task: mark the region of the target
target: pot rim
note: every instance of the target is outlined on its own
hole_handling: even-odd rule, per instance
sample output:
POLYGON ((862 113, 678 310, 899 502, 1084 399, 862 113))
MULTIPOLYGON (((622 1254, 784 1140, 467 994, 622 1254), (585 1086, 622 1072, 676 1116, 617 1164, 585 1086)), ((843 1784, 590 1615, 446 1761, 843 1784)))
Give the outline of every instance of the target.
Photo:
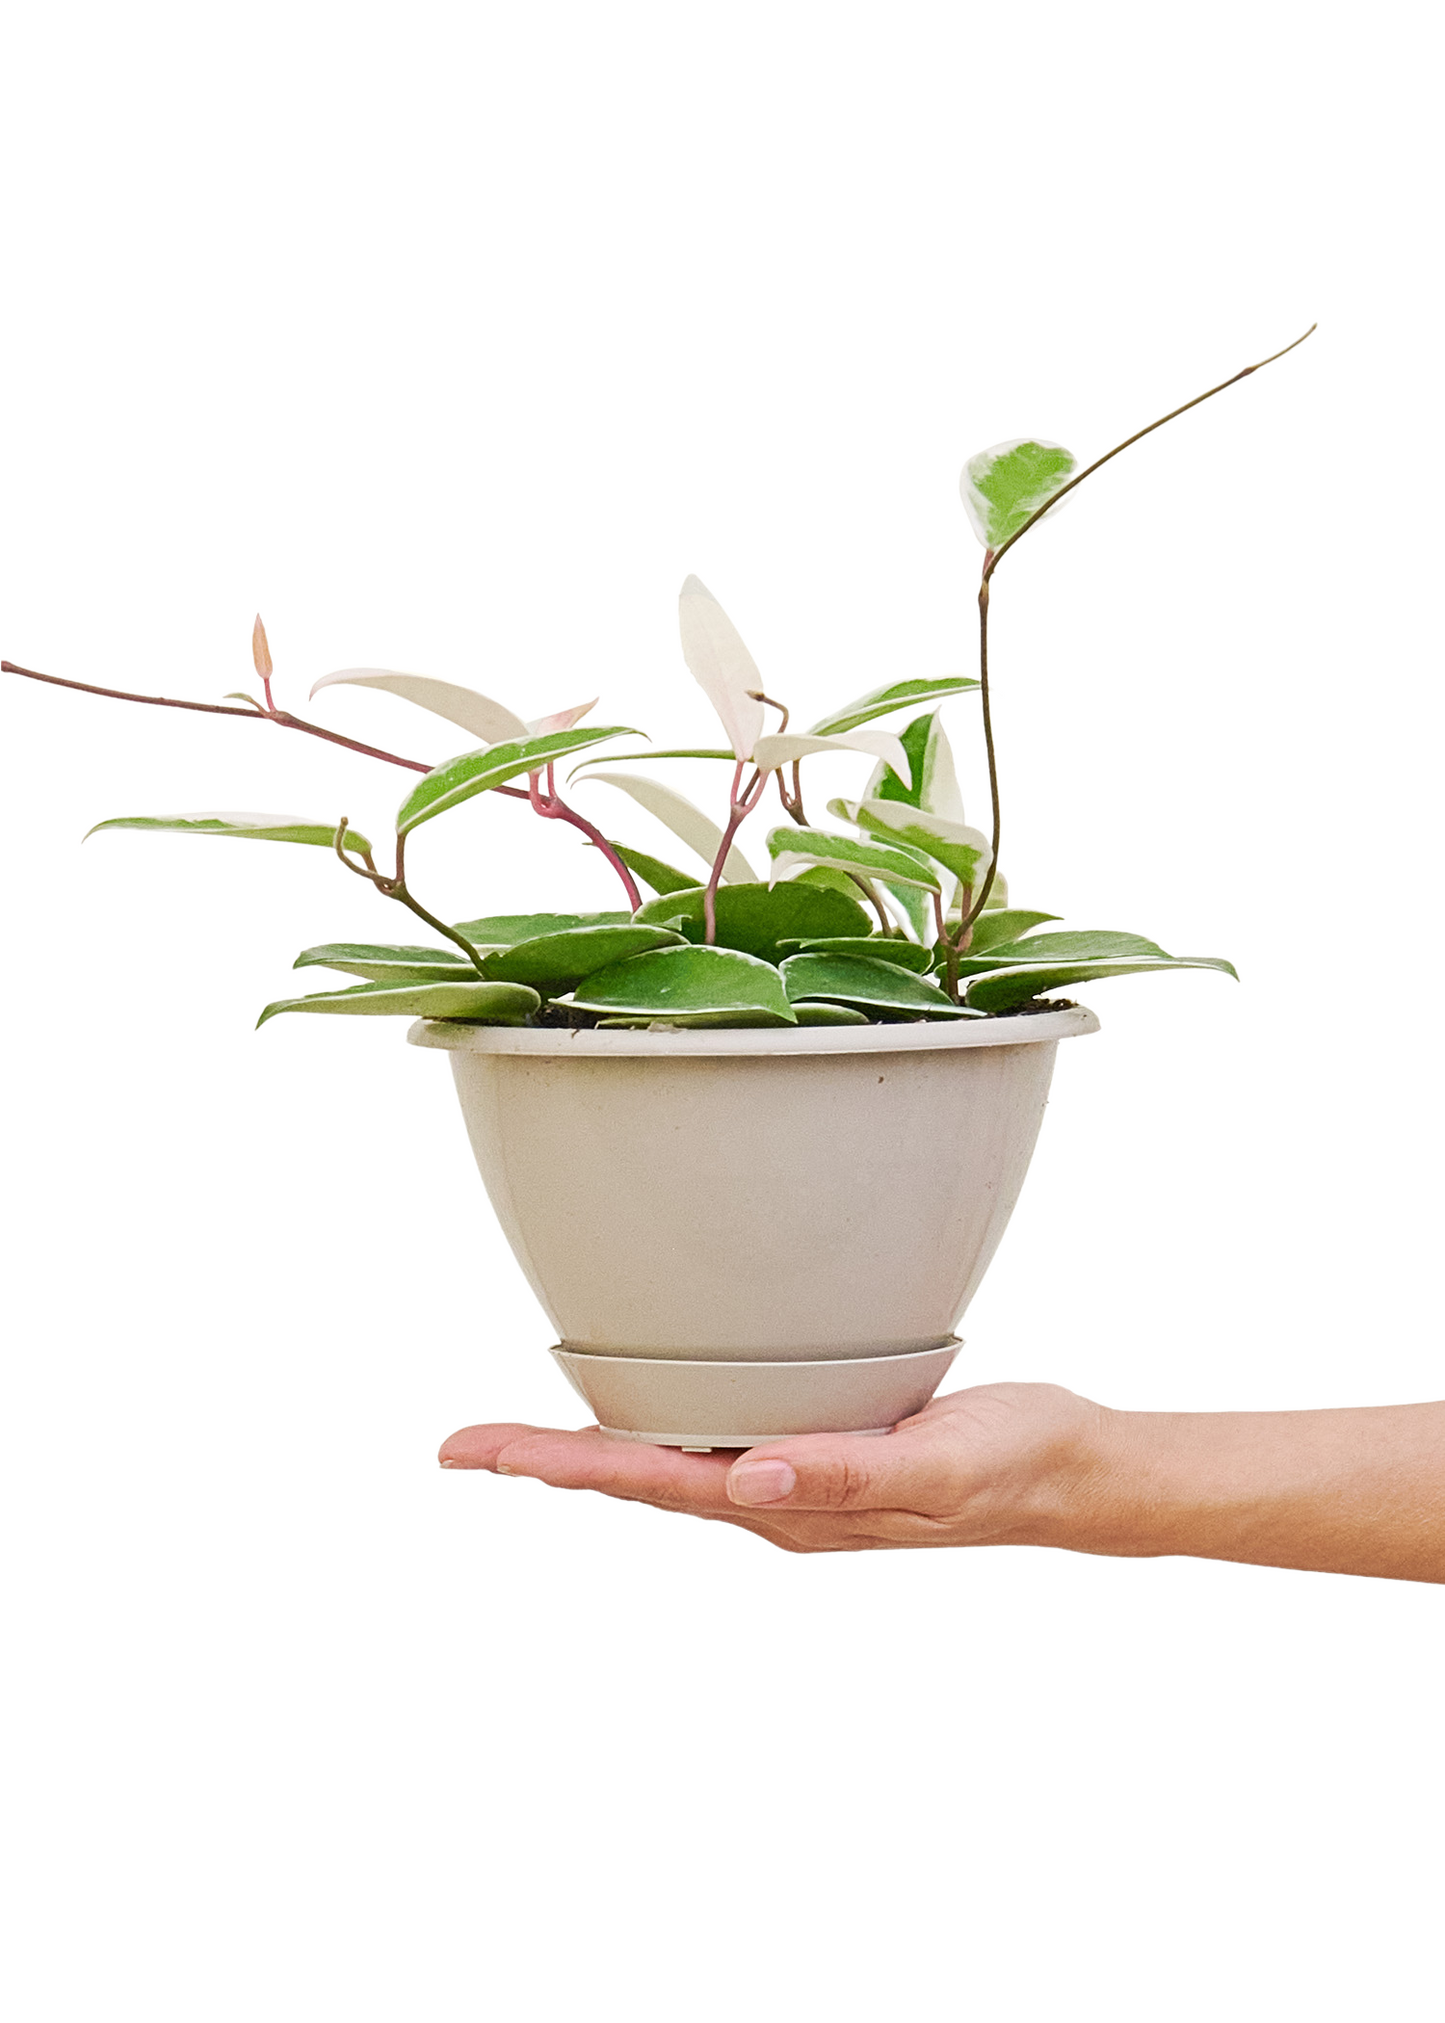
POLYGON ((1087 1007, 1075 1006, 1045 1013, 967 1020, 929 1020, 891 1025, 812 1027, 649 1029, 617 1030, 472 1026, 457 1022, 420 1019, 408 1029, 408 1044, 447 1051, 491 1055, 525 1055, 588 1059, 629 1057, 698 1058, 891 1053, 1035 1044, 1098 1032, 1099 1019, 1087 1007))

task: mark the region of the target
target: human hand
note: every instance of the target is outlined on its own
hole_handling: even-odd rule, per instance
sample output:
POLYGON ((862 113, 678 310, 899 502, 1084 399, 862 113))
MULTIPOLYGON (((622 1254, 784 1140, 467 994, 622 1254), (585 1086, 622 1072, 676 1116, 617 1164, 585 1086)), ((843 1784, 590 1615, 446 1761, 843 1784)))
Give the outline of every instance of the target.
POLYGON ((451 1435, 440 1451, 441 1466, 531 1477, 556 1487, 584 1489, 739 1526, 788 1551, 806 1553, 893 1547, 1076 1542, 1069 1534, 1080 1513, 1097 1501, 1110 1470, 1112 1413, 1057 1386, 1001 1383, 940 1398, 881 1438, 823 1434, 794 1437, 744 1451, 695 1454, 618 1439, 593 1428, 572 1432, 512 1424, 473 1426, 451 1435))

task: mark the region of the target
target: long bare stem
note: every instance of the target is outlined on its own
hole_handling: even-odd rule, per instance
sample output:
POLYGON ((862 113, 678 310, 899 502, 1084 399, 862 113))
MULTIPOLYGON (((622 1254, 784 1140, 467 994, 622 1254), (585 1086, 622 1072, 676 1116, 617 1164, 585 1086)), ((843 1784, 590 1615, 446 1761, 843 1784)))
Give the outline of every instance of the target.
POLYGON ((364 755, 423 774, 434 770, 429 764, 412 760, 360 742, 297 717, 289 712, 255 706, 210 705, 194 701, 133 693, 48 675, 7 661, 0 661, 0 671, 19 675, 45 683, 110 698, 148 705, 170 707, 201 713, 220 714, 252 721, 273 723, 282 728, 300 731, 364 755))
POLYGON ((1300 337, 1270 356, 1249 366, 1140 429, 1100 457, 1062 486, 996 549, 986 551, 979 594, 981 706, 989 773, 992 814, 992 860, 975 902, 962 919, 954 942, 960 946, 985 908, 997 876, 1000 835, 1000 801, 988 674, 989 583, 1001 560, 1024 535, 1070 492, 1119 454, 1149 434, 1292 351, 1312 334, 1318 325, 1312 324, 1300 337))

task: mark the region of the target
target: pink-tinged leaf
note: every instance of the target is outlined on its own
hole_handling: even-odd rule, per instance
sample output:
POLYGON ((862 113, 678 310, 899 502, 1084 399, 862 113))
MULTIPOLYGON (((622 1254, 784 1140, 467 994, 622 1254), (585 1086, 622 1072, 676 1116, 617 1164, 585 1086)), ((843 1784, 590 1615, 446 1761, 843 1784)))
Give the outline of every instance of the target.
POLYGON ((696 576, 689 576, 683 584, 678 607, 683 653, 687 666, 714 706, 737 758, 749 759, 764 722, 764 705, 749 692, 763 689, 760 674, 748 650, 720 605, 696 576))
POLYGON ((589 702, 530 721, 525 725, 529 735, 541 735, 570 729, 594 708, 599 698, 594 698, 589 702))
POLYGON ((337 671, 320 678, 310 689, 311 698, 332 685, 350 685, 385 690, 461 727, 486 745, 530 736, 530 726, 503 705, 470 688, 428 677, 384 669, 354 668, 337 671))
POLYGON ((259 613, 254 620, 252 645, 253 651, 253 660, 256 671, 263 680, 268 680, 273 672, 273 665, 265 629, 259 613))
POLYGON ((818 752, 849 751, 863 752, 881 760, 904 778, 908 778, 908 758, 900 740, 892 733, 860 731, 844 735, 824 735, 781 733, 756 739, 752 756, 756 764, 766 770, 773 770, 818 752))

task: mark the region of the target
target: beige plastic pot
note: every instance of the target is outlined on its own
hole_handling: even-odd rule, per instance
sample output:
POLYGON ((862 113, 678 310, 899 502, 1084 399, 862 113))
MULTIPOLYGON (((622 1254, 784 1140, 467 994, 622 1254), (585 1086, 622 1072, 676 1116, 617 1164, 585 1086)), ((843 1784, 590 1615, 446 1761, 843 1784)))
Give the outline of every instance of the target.
POLYGON ((691 1448, 742 1447, 804 1431, 882 1432, 929 1401, 959 1349, 955 1329, 1000 1241, 1021 1188, 1043 1116, 1058 1040, 1098 1030, 1091 1011, 1067 1009, 1008 1019, 848 1027, 747 1030, 542 1031, 418 1021, 411 1042, 449 1051, 470 1140, 495 1212, 523 1271, 561 1338, 553 1353, 604 1429, 632 1439, 691 1448))

